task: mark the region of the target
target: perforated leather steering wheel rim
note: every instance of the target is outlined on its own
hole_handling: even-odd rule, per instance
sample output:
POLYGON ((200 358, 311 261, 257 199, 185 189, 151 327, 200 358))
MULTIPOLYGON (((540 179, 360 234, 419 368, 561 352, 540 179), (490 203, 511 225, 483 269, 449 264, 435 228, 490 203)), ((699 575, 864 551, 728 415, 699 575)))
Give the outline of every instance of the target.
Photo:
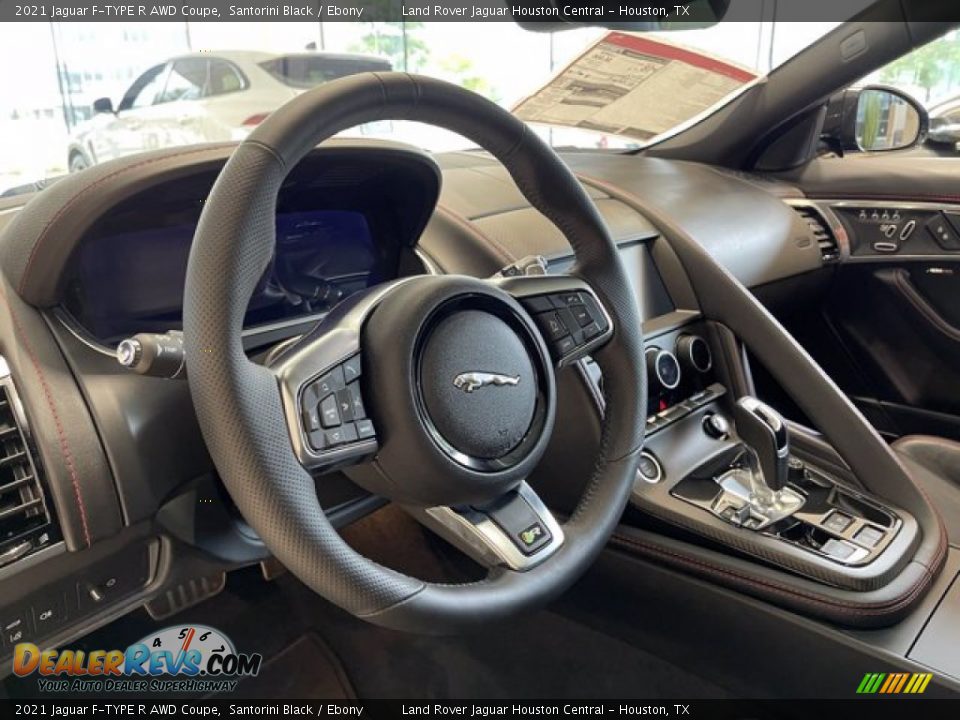
POLYGON ((385 626, 424 632, 441 632, 485 623, 546 602, 562 592, 586 570, 612 534, 628 500, 634 482, 637 457, 642 446, 646 398, 642 331, 636 298, 604 222, 586 192, 558 156, 519 120, 480 96, 448 83, 402 73, 372 73, 340 79, 303 94, 276 111, 239 146, 222 170, 205 205, 190 252, 184 299, 184 335, 190 388, 201 430, 219 474, 238 508, 275 556, 309 587, 352 614, 385 626), (275 373, 247 359, 241 337, 246 306, 275 249, 275 200, 285 176, 316 144, 351 126, 382 119, 413 120, 434 124, 468 137, 501 161, 527 199, 566 235, 577 259, 571 274, 590 285, 612 320, 613 337, 593 355, 603 373, 606 402, 599 455, 579 505, 563 527, 567 542, 547 561, 523 573, 495 567, 483 581, 464 585, 429 584, 380 565, 350 549, 328 522, 317 500, 314 480, 293 454, 275 373))

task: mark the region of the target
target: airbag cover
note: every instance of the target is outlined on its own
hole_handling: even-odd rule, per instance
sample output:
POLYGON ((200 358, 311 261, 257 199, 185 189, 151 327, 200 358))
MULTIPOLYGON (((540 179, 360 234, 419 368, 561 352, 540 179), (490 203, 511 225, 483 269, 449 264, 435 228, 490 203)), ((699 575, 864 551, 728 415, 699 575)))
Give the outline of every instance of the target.
POLYGON ((420 364, 420 380, 426 411, 439 436, 456 450, 471 457, 489 460, 501 458, 519 445, 531 426, 537 401, 537 380, 534 367, 524 344, 513 328, 493 314, 478 310, 466 310, 450 315, 439 322, 425 341, 420 364))

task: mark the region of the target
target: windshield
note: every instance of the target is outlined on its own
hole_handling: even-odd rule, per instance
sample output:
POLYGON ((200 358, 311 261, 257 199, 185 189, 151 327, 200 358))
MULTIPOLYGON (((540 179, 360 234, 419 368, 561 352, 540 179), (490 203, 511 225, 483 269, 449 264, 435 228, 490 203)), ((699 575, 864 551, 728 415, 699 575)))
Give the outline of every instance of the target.
MULTIPOLYGON (((589 27, 557 33, 532 33, 511 22, 78 22, 0 23, 0 154, 0 192, 120 157, 163 147, 242 139, 275 108, 306 89, 355 72, 392 69, 421 73, 455 82, 519 113, 555 146, 620 149, 640 147, 694 120, 829 31, 837 23, 796 23, 787 31, 770 22, 737 22, 681 32, 646 34, 643 39, 681 47, 742 69, 743 79, 715 86, 687 107, 666 93, 648 95, 642 109, 650 118, 633 123, 641 108, 627 102, 609 121, 584 106, 617 99, 625 92, 618 78, 602 86, 577 84, 575 99, 549 111, 523 102, 545 97, 539 92, 563 72, 581 73, 573 63, 593 47, 595 60, 608 31, 589 27)), ((397 139, 436 151, 467 147, 464 139, 413 123, 380 122, 352 130, 349 134, 397 139)), ((647 76, 660 67, 647 66, 647 76)))

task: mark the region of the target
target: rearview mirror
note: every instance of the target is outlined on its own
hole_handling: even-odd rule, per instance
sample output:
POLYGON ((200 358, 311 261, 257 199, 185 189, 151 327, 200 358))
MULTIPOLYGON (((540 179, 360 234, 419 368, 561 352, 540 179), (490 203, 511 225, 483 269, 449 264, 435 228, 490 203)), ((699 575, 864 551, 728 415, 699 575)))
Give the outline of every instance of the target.
POLYGON ((114 111, 111 98, 106 97, 97 98, 93 103, 93 109, 94 113, 108 113, 112 114, 114 111))
POLYGON ((821 139, 840 155, 846 152, 879 152, 903 149, 915 146, 926 137, 930 119, 925 109, 911 96, 895 88, 879 85, 857 88, 850 88, 830 99, 825 119, 821 139))
POLYGON ((627 0, 620 4, 616 13, 610 12, 601 3, 597 8, 585 7, 583 3, 564 0, 514 0, 509 3, 515 22, 526 30, 537 32, 552 32, 585 27, 602 27, 615 30, 641 32, 698 29, 713 26, 722 20, 728 11, 731 0, 688 0, 684 3, 678 3, 674 0, 647 0, 639 2, 627 0))

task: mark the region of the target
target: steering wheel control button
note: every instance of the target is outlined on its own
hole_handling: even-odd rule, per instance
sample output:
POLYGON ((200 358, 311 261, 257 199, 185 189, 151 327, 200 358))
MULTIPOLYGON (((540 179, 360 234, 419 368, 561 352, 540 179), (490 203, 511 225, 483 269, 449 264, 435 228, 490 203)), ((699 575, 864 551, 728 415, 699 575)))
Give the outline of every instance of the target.
POLYGON ((535 317, 537 323, 549 340, 557 340, 569 334, 569 331, 560 318, 557 312, 547 312, 535 317))
POLYGON ((530 313, 537 314, 545 312, 548 312, 554 308, 554 305, 549 296, 533 296, 535 297, 523 298, 522 303, 530 313))
POLYGON ((838 535, 843 534, 849 528, 853 521, 851 517, 838 511, 834 511, 823 523, 823 527, 838 535))
POLYGON ((319 407, 317 403, 309 401, 305 399, 302 415, 304 426, 309 433, 320 429, 321 425, 318 411, 319 407))
POLYGON ((330 450, 361 440, 376 439, 374 425, 367 417, 358 378, 361 374, 361 356, 357 354, 329 370, 305 387, 301 401, 302 423, 307 434, 310 448, 315 452, 330 450))
POLYGON ((372 421, 369 419, 362 419, 355 423, 358 439, 362 440, 375 437, 375 430, 372 421))
POLYGON ((352 420, 360 420, 366 418, 366 414, 360 390, 359 383, 355 382, 347 385, 347 395, 351 408, 352 420))
POLYGON ((319 397, 323 398, 345 387, 344 372, 342 366, 337 366, 331 370, 316 381, 311 386, 319 397))
POLYGON ((555 360, 562 360, 587 343, 602 335, 610 327, 597 302, 590 293, 571 291, 524 298, 521 303, 533 314, 535 321, 547 340, 555 360))
POLYGON ((655 456, 651 453, 647 451, 643 451, 638 462, 638 478, 649 484, 658 484, 663 478, 663 470, 661 465, 655 456))
POLYGON ((345 382, 348 384, 358 379, 361 374, 361 362, 360 355, 358 354, 345 361, 342 366, 345 382))
POLYGON ((481 510, 507 535, 520 551, 526 555, 532 555, 551 542, 552 535, 539 516, 517 492, 512 492, 485 509, 481 510))
POLYGON ((571 305, 570 310, 578 324, 582 328, 595 323, 593 318, 587 309, 585 305, 571 305))
POLYGON ((553 345, 558 356, 561 357, 570 353, 577 348, 576 342, 572 336, 569 335, 556 341, 553 345))
POLYGON ((338 400, 336 395, 330 394, 321 401, 320 408, 320 417, 323 428, 332 428, 341 425, 341 417, 338 405, 338 400))

